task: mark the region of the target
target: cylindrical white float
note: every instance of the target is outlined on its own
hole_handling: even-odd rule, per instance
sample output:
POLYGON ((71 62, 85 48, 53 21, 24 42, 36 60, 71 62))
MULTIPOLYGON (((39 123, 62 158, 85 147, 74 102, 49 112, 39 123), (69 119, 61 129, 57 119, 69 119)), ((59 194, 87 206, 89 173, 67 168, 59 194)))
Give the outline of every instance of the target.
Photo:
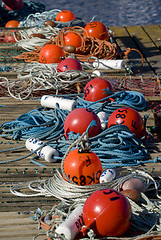
POLYGON ((106 112, 102 111, 98 113, 97 114, 101 122, 101 129, 104 130, 108 127, 107 126, 108 114, 106 112))
POLYGON ((59 234, 60 234, 64 235, 67 240, 73 240, 77 234, 78 234, 80 230, 83 225, 83 206, 77 206, 65 221, 59 225, 55 231, 56 232, 59 234))
POLYGON ((95 67, 97 69, 104 69, 102 70, 111 69, 124 69, 126 64, 127 63, 123 60, 105 60, 99 59, 98 61, 94 61, 93 63, 93 67, 95 67))
POLYGON ((56 104, 58 104, 60 109, 64 110, 68 110, 71 111, 76 108, 77 104, 78 104, 77 101, 70 99, 68 99, 56 97, 49 95, 45 95, 41 97, 41 105, 44 107, 52 108, 56 108, 56 104))
POLYGON ((106 182, 110 182, 111 181, 116 177, 116 173, 114 169, 107 169, 101 174, 100 179, 100 183, 106 182))
MULTIPOLYGON (((38 156, 43 158, 46 161, 52 163, 57 161, 58 160, 54 158, 55 156, 58 157, 59 155, 58 151, 50 146, 48 145, 47 145, 43 147, 39 149, 39 150, 35 152, 38 156)), ((33 138, 29 138, 27 139, 25 144, 27 149, 32 152, 39 148, 40 147, 45 143, 41 141, 41 140, 33 138)))

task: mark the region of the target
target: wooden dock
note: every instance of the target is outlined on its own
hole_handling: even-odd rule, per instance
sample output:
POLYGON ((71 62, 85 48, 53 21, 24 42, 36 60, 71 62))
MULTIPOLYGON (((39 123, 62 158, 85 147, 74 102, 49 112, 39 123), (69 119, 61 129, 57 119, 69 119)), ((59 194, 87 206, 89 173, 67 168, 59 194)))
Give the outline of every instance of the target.
MULTIPOLYGON (((45 167, 38 166, 30 162, 30 156, 22 160, 7 164, 1 164, 0 167, 0 239, 5 240, 18 240, 22 239, 27 240, 33 239, 36 235, 46 231, 42 229, 38 231, 38 223, 29 217, 34 216, 34 211, 39 208, 46 212, 51 209, 57 199, 50 197, 39 197, 25 198, 14 196, 10 191, 10 187, 16 183, 49 178, 53 175, 54 168, 60 168, 60 163, 51 164, 46 162, 45 163, 45 167)), ((136 79, 140 78, 147 81, 153 79, 158 85, 159 93, 160 91, 161 57, 161 26, 157 25, 153 25, 149 26, 137 26, 115 27, 108 27, 114 32, 114 38, 118 45, 121 51, 125 51, 127 48, 136 49, 140 51, 144 58, 144 63, 139 73, 134 76, 131 76, 132 79, 136 79)), ((32 98, 22 101, 4 96, 0 98, 1 102, 0 105, 0 124, 14 120, 20 115, 36 108, 40 107, 40 102, 37 98, 32 98)), ((0 161, 6 160, 10 160, 16 157, 25 156, 29 151, 23 149, 23 150, 0 153, 0 161)), ((0 138, 0 150, 7 149, 24 145, 24 141, 15 141, 10 139, 0 138)), ((161 167, 160 163, 155 163, 137 167, 139 169, 146 169, 152 174, 160 176, 161 167)), ((158 157, 161 158, 161 142, 157 141, 156 143, 147 146, 152 158, 158 157)), ((156 126, 156 119, 152 110, 150 108, 147 112, 141 112, 142 115, 148 114, 147 128, 150 129, 156 126)), ((108 71, 104 74, 108 77, 119 79, 128 77, 124 71, 108 71)), ((137 64, 138 67, 141 62, 141 58, 137 51, 132 51, 128 56, 128 60, 137 64)), ((145 96, 147 102, 152 103, 160 104, 161 100, 160 93, 145 96)), ((0 44, 0 53, 5 49, 14 47, 6 44, 0 44)), ((0 56, 0 68, 4 63, 8 66, 13 66, 13 62, 9 61, 3 62, 0 56)), ((11 74, 8 72, 0 72, 0 77, 7 77, 11 74)), ((46 239, 44 235, 36 239, 46 239)), ((11 75, 14 80, 15 78, 15 73, 11 75)), ((39 162, 43 164, 44 162, 41 158, 39 162)), ((125 169, 119 169, 116 171, 125 171, 125 169)), ((160 130, 154 134, 161 134, 160 130)))

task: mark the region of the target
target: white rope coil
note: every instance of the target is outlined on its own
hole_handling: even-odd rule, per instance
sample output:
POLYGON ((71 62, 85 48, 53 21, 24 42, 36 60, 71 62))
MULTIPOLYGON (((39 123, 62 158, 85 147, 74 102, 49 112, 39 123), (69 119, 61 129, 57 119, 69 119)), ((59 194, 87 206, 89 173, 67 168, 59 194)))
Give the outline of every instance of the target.
POLYGON ((10 96, 16 99, 22 100, 26 99, 35 91, 49 90, 52 89, 56 91, 57 95, 59 91, 67 89, 69 90, 69 86, 71 86, 76 83, 85 82, 91 79, 91 75, 85 71, 71 70, 64 72, 57 72, 56 68, 58 64, 43 64, 36 62, 35 63, 31 63, 27 64, 22 68, 18 67, 13 69, 15 70, 14 71, 18 72, 17 79, 14 81, 7 78, 1 77, 0 80, 0 84, 4 87, 6 87, 10 96))

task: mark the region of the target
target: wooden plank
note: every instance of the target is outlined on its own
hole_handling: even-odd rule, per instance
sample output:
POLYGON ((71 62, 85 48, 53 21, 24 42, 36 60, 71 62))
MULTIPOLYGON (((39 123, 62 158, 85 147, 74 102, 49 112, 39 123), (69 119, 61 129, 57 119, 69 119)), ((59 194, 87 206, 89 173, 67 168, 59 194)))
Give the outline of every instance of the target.
MULTIPOLYGON (((0 231, 0 239, 11 240, 23 240, 21 239, 27 240, 31 239, 38 234, 47 232, 44 229, 38 230, 38 222, 33 220, 32 217, 34 216, 34 212, 32 211, 28 208, 29 211, 23 212, 18 212, 20 211, 14 212, 1 212, 0 221, 0 226, 1 224, 0 231)), ((37 238, 40 239, 44 239, 44 235, 43 238, 37 238)))
MULTIPOLYGON (((138 49, 138 47, 136 43, 133 39, 129 34, 126 28, 127 27, 112 27, 110 28, 114 33, 114 34, 116 41, 117 42, 121 49, 121 51, 126 51, 127 48, 136 49, 138 49)), ((153 74, 153 72, 146 60, 144 57, 144 63, 140 73, 143 74, 153 74)), ((129 62, 134 63, 132 62, 139 61, 140 64, 140 57, 138 53, 134 51, 128 55, 129 62)), ((134 68, 135 71, 137 71, 137 67, 136 69, 134 68)))
POLYGON ((126 28, 129 34, 134 41, 135 41, 143 55, 146 59, 146 60, 149 64, 151 67, 151 68, 156 75, 161 73, 160 62, 161 64, 161 57, 160 52, 153 42, 151 40, 147 34, 144 30, 142 26, 127 26, 126 28))
POLYGON ((161 51, 161 27, 158 25, 146 25, 144 26, 143 27, 144 31, 146 32, 151 39, 151 41, 155 44, 157 48, 161 51))

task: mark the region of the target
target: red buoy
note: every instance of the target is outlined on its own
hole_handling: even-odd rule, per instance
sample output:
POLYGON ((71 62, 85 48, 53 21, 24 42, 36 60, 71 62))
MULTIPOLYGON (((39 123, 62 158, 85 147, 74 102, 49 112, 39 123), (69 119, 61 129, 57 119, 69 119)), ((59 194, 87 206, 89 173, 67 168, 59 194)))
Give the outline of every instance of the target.
POLYGON ((63 60, 58 64, 57 69, 58 72, 64 72, 70 70, 78 70, 82 71, 83 70, 82 67, 81 63, 76 59, 74 58, 67 58, 63 60))
POLYGON ((5 35, 3 39, 4 42, 7 43, 16 43, 17 42, 14 37, 13 35, 5 35))
POLYGON ((83 220, 86 226, 84 230, 84 231, 89 228, 93 229, 96 235, 99 236, 113 236, 117 237, 122 235, 127 231, 130 226, 130 224, 132 216, 131 206, 128 200, 124 195, 117 191, 113 189, 105 189, 101 190, 98 190, 93 193, 89 196, 84 204, 83 209, 83 220))
POLYGON ((112 86, 110 82, 108 80, 100 78, 95 78, 91 80, 86 84, 86 85, 84 89, 84 99, 88 101, 94 102, 100 100, 109 96, 112 92, 112 86))
POLYGON ((22 9, 24 5, 24 1, 22 0, 3 0, 4 4, 5 4, 5 8, 9 11, 17 10, 21 10, 22 9))
POLYGON ((67 10, 63 10, 59 12, 56 17, 56 21, 65 22, 71 21, 75 19, 75 16, 71 11, 67 10))
POLYGON ((88 136, 91 137, 98 135, 101 131, 101 123, 99 118, 92 110, 85 108, 76 108, 68 114, 64 122, 64 128, 65 136, 68 140, 68 133, 72 131, 73 132, 77 134, 78 133, 83 134, 87 129, 93 120, 95 121, 96 125, 92 126, 91 127, 88 132, 88 136))
POLYGON ((135 134, 137 138, 141 138, 146 135, 147 135, 147 133, 144 127, 144 123, 143 119, 139 113, 135 110, 129 107, 124 107, 116 110, 109 116, 108 123, 108 128, 114 125, 126 125, 129 129, 131 132, 135 134))
POLYGON ((79 185, 82 186, 95 184, 99 182, 99 179, 102 172, 102 165, 100 160, 98 156, 93 152, 92 151, 88 152, 79 152, 79 150, 77 149, 75 149, 68 154, 64 161, 64 171, 66 175, 70 180, 79 185))
POLYGON ((43 46, 39 54, 39 59, 40 63, 48 64, 53 63, 58 63, 62 61, 62 58, 65 58, 65 55, 63 49, 57 45, 53 44, 47 44, 43 46))
POLYGON ((89 23, 84 27, 85 30, 83 31, 83 35, 86 36, 92 37, 98 39, 103 40, 107 40, 107 41, 109 40, 109 36, 108 31, 104 24, 98 21, 93 21, 89 23))

